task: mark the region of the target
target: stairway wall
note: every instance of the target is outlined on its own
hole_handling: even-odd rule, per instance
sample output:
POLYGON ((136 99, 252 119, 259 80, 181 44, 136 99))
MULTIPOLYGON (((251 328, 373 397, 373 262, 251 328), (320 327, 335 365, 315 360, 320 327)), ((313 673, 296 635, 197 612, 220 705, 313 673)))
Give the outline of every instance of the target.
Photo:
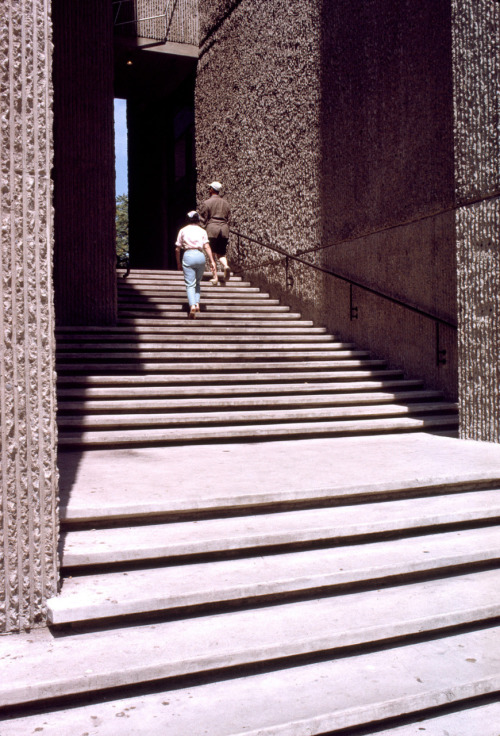
MULTIPOLYGON (((386 0, 382 3, 328 3, 312 0, 293 7, 281 0, 273 0, 264 6, 253 1, 200 3, 201 46, 197 92, 197 158, 200 187, 217 176, 234 208, 233 228, 291 253, 317 249, 303 256, 307 262, 331 270, 452 322, 456 322, 456 266, 454 217, 453 120, 451 21, 449 3, 427 0, 416 9, 411 4, 386 0)), ((457 394, 456 330, 442 325, 439 348, 447 350, 446 364, 436 365, 436 324, 356 288, 353 297, 358 319, 352 320, 349 285, 301 265, 286 263, 254 243, 232 241, 233 259, 244 258, 246 276, 278 295, 286 292, 286 301, 304 314, 404 369, 410 375, 419 375, 454 399, 457 394)))
POLYGON ((0 74, 1 136, 0 155, 2 178, 1 208, 2 222, 0 258, 0 332, 2 339, 0 354, 0 633, 13 632, 45 624, 45 603, 57 590, 57 490, 54 364, 55 345, 52 276, 53 223, 51 196, 52 135, 51 120, 52 87, 50 74, 51 32, 48 0, 27 0, 23 3, 4 3, 0 37, 0 74))
POLYGON ((470 439, 500 442, 500 215, 500 141, 498 123, 498 109, 500 66, 500 4, 480 0, 471 3, 453 2, 454 13, 453 17, 455 101, 455 167, 458 205, 455 218, 457 236, 459 327, 461 437, 470 439))

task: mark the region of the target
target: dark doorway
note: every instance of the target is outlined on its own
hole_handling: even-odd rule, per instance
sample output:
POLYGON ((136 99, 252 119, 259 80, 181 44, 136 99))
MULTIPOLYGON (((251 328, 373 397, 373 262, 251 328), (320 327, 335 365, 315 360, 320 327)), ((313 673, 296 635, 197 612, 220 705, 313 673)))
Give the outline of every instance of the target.
POLYGON ((184 222, 185 213, 196 206, 196 177, 194 135, 194 94, 197 53, 192 47, 180 48, 180 44, 165 43, 127 37, 116 37, 115 42, 115 95, 127 100, 128 153, 129 239, 130 262, 133 268, 155 269, 172 268, 175 264, 174 245, 177 232, 184 222))

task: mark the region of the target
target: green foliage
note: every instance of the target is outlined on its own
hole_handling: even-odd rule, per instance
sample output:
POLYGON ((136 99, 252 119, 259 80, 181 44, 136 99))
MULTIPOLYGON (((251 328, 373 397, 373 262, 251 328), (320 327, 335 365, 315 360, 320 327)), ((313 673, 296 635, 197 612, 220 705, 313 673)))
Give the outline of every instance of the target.
POLYGON ((129 249, 129 232, 128 209, 128 196, 124 194, 116 196, 116 248, 117 256, 123 256, 129 249))

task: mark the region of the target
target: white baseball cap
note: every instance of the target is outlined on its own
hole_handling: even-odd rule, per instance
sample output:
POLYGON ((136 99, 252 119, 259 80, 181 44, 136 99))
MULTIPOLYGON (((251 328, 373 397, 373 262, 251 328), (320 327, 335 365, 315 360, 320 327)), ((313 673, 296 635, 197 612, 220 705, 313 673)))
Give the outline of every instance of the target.
POLYGON ((221 183, 217 181, 213 181, 210 185, 210 189, 211 187, 214 191, 218 192, 221 190, 222 186, 222 184, 221 183))

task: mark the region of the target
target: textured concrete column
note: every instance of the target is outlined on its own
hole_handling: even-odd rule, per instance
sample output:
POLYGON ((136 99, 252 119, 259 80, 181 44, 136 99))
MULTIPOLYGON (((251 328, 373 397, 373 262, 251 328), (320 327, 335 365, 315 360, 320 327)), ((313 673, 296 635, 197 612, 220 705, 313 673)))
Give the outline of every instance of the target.
POLYGON ((56 317, 59 324, 113 324, 116 319, 115 184, 113 116, 113 28, 112 5, 101 0, 53 0, 54 44, 54 174, 55 246, 54 269, 56 317))
POLYGON ((462 437, 486 441, 500 442, 500 136, 498 111, 500 68, 500 3, 488 0, 453 0, 453 46, 455 125, 455 168, 458 208, 456 216, 459 322, 459 395, 462 437))
POLYGON ((1 190, 0 206, 2 226, 0 260, 1 297, 0 306, 0 416, 1 468, 0 525, 0 632, 28 629, 45 622, 45 601, 57 591, 57 484, 54 374, 54 328, 52 286, 52 217, 50 173, 52 162, 51 137, 51 51, 50 0, 24 0, 3 4, 0 31, 0 132, 1 190))

